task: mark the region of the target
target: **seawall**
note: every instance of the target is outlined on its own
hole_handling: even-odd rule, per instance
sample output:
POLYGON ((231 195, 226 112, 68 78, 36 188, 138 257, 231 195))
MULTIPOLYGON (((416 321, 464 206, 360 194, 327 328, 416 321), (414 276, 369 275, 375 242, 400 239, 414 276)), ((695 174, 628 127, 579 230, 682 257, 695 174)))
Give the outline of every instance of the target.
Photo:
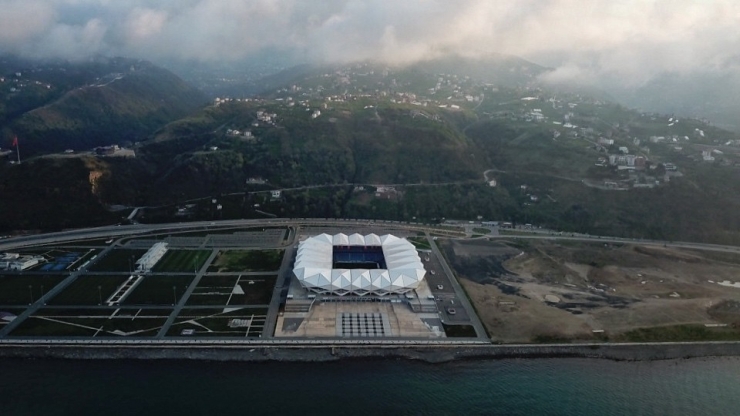
POLYGON ((128 347, 99 345, 93 346, 36 345, 30 346, 5 345, 0 347, 0 358, 69 359, 133 359, 156 360, 195 360, 261 362, 325 362, 349 359, 406 359, 434 363, 479 359, 550 358, 594 358, 627 361, 646 361, 705 357, 740 356, 740 342, 717 343, 667 343, 645 344, 531 345, 436 346, 382 347, 363 346, 359 347, 344 346, 338 347, 264 347, 234 346, 224 347, 202 346, 156 346, 128 347))

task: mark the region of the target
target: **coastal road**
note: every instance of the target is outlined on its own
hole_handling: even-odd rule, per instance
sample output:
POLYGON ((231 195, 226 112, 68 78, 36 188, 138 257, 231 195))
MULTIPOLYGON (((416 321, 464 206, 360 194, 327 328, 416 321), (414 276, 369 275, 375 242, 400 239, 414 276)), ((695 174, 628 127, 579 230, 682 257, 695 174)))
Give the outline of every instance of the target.
MULTIPOLYGON (((469 323, 474 327, 479 339, 488 339, 487 333, 483 325, 479 319, 467 297, 466 293, 460 285, 455 276, 432 237, 427 235, 427 240, 431 248, 433 255, 437 258, 454 290, 458 301, 465 310, 469 319, 469 322, 460 322, 463 323, 469 323)), ((451 323, 456 323, 454 319, 450 320, 445 318, 451 323)), ((448 312, 444 311, 443 312, 446 316, 448 312)))
MULTIPOLYGON (((108 226, 93 228, 69 230, 60 232, 13 237, 0 239, 0 252, 12 250, 33 245, 59 244, 79 240, 131 236, 149 233, 179 232, 244 227, 285 226, 330 226, 348 229, 371 226, 380 226, 411 231, 432 233, 447 238, 456 238, 465 239, 464 226, 469 224, 461 223, 457 225, 433 225, 409 222, 375 220, 290 218, 275 218, 273 219, 247 219, 215 221, 205 221, 185 223, 151 224, 139 224, 120 226, 108 226)), ((534 239, 631 244, 735 253, 740 254, 740 246, 723 245, 688 242, 651 240, 563 233, 549 234, 542 232, 523 232, 519 234, 490 234, 474 238, 481 239, 534 239)))

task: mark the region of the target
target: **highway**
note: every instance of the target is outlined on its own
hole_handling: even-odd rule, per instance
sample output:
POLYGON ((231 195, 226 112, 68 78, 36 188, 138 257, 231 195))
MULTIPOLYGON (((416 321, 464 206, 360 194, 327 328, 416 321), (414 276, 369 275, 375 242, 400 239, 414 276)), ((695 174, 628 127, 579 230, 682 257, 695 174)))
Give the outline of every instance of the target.
MULTIPOLYGON (((410 222, 376 220, 289 218, 274 218, 272 219, 247 219, 158 224, 141 224, 100 227, 6 238, 0 241, 0 251, 7 251, 32 245, 57 244, 77 240, 131 236, 140 234, 161 232, 179 232, 225 228, 272 226, 280 225, 287 226, 338 226, 350 229, 354 226, 364 226, 385 225, 400 229, 412 231, 427 232, 452 238, 465 238, 463 230, 467 223, 461 222, 458 226, 460 231, 455 231, 452 225, 434 225, 410 222)), ((603 236, 550 234, 543 232, 514 234, 487 235, 475 238, 482 239, 539 239, 648 245, 701 250, 740 253, 740 247, 736 246, 699 243, 637 239, 603 236)))

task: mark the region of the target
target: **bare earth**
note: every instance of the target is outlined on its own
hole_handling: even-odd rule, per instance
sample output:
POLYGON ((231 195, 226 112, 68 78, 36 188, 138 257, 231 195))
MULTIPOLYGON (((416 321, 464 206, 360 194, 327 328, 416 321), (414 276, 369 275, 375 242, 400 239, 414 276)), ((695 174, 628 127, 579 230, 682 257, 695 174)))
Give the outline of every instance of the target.
POLYGON ((445 252, 493 339, 502 342, 527 342, 560 339, 593 340, 603 329, 604 335, 613 336, 638 328, 689 324, 732 325, 740 322, 740 288, 719 285, 724 281, 740 283, 740 255, 677 249, 666 247, 544 241, 507 244, 499 242, 473 241, 465 242, 453 241, 442 243, 445 252))

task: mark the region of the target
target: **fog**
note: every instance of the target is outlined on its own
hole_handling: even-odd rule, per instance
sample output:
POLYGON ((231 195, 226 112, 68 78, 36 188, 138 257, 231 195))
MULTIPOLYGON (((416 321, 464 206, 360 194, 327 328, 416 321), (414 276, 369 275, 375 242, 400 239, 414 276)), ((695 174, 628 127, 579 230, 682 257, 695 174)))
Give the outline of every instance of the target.
POLYGON ((404 64, 452 53, 475 57, 495 53, 511 54, 555 68, 544 81, 590 83, 619 81, 628 84, 640 84, 661 72, 736 71, 740 65, 740 2, 733 0, 417 0, 176 0, 0 0, 0 52, 35 57, 83 58, 92 54, 118 55, 153 60, 193 60, 218 63, 244 60, 255 54, 272 50, 290 54, 296 61, 341 62, 370 59, 395 64, 404 64))

